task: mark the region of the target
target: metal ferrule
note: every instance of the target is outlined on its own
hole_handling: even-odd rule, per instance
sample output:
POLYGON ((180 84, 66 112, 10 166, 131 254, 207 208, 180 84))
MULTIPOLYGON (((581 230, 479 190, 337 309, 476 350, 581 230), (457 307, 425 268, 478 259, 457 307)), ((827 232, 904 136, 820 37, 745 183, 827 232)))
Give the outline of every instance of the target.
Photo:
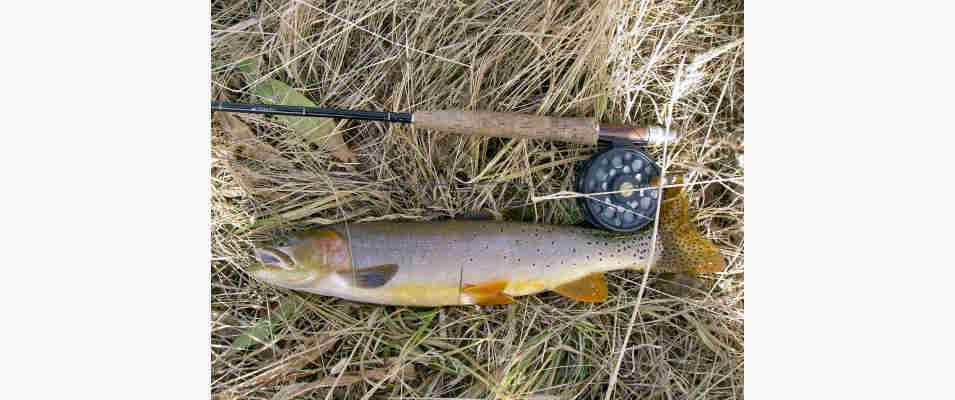
POLYGON ((617 141, 627 141, 636 144, 660 145, 668 142, 671 143, 678 139, 679 135, 676 131, 670 130, 669 131, 661 127, 653 126, 647 128, 612 124, 600 124, 598 130, 598 138, 602 140, 617 141))

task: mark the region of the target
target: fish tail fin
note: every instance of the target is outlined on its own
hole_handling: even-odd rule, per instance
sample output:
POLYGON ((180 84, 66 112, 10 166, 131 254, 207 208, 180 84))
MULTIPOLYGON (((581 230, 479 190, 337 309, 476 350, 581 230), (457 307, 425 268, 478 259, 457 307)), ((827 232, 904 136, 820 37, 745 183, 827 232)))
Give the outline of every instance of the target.
MULTIPOLYGON (((655 264, 655 268, 661 271, 674 272, 689 272, 698 273, 721 272, 725 267, 725 261, 720 254, 717 246, 702 235, 694 226, 690 218, 689 207, 689 201, 683 188, 677 187, 664 188, 663 199, 661 203, 659 227, 659 240, 662 245, 662 251, 655 264)), ((676 184, 682 183, 682 178, 678 178, 676 184)))

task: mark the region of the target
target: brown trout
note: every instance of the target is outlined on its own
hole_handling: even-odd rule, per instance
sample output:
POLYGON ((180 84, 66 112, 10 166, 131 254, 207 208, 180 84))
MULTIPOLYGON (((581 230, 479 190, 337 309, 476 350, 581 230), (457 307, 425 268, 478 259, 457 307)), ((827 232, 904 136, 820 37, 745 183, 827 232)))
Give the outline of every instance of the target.
POLYGON ((609 271, 652 267, 653 271, 702 273, 723 271, 725 263, 717 248, 692 227, 686 196, 679 189, 666 189, 661 208, 656 247, 651 261, 652 229, 625 235, 574 226, 546 225, 513 222, 460 220, 437 222, 378 222, 328 226, 296 236, 284 246, 261 247, 254 250, 260 262, 249 270, 257 278, 272 285, 360 302, 391 305, 428 306, 509 304, 517 296, 531 295, 549 290, 579 301, 598 302, 605 300, 608 292, 603 274, 609 271))

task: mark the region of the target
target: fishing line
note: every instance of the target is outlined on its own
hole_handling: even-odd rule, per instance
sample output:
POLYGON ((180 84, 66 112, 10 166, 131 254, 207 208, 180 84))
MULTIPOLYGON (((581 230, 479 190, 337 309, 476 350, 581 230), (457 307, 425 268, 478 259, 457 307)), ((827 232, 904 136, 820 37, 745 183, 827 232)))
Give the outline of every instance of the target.
MULTIPOLYGON (((656 255, 659 233, 659 219, 660 209, 658 206, 655 211, 656 217, 654 218, 651 239, 651 245, 648 257, 650 261, 644 269, 642 278, 634 308, 631 314, 616 363, 608 383, 608 387, 603 400, 610 400, 615 389, 620 368, 625 354, 627 345, 634 326, 647 285, 650 271, 652 268, 654 258, 656 255)), ((671 128, 673 113, 673 102, 674 96, 671 96, 667 106, 665 117, 665 123, 667 131, 671 128)), ((668 142, 664 142, 662 151, 663 165, 661 174, 665 174, 666 169, 669 165, 668 152, 668 142)), ((657 189, 659 194, 658 198, 662 198, 664 190, 661 183, 661 187, 657 189)), ((699 3, 694 8, 694 13, 699 4, 699 3)))
MULTIPOLYGON (((623 191, 618 191, 602 192, 586 194, 570 191, 563 191, 543 196, 532 196, 532 202, 536 203, 551 200, 557 200, 598 195, 603 194, 609 194, 620 193, 623 191)), ((642 189, 655 188, 659 187, 664 189, 669 188, 681 188, 701 185, 713 183, 732 182, 740 181, 744 177, 731 177, 727 178, 722 178, 686 183, 665 184, 661 186, 656 186, 652 185, 642 189)))
POLYGON ((346 237, 348 256, 351 267, 352 284, 355 285, 358 281, 358 273, 355 267, 353 252, 352 247, 352 243, 347 215, 342 206, 337 191, 331 181, 329 180, 328 184, 334 195, 334 199, 336 206, 344 219, 342 224, 344 228, 346 237))

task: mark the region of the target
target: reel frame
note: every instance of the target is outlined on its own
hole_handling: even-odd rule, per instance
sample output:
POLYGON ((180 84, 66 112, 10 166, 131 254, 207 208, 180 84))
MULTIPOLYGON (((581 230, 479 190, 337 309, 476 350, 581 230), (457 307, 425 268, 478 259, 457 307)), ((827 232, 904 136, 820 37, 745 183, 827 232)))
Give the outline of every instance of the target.
POLYGON ((575 180, 575 189, 578 193, 595 195, 577 198, 577 203, 588 225, 613 232, 629 233, 638 231, 654 220, 660 201, 660 192, 649 187, 652 181, 660 176, 661 168, 636 144, 630 141, 608 141, 600 150, 585 161, 577 166, 575 180))

